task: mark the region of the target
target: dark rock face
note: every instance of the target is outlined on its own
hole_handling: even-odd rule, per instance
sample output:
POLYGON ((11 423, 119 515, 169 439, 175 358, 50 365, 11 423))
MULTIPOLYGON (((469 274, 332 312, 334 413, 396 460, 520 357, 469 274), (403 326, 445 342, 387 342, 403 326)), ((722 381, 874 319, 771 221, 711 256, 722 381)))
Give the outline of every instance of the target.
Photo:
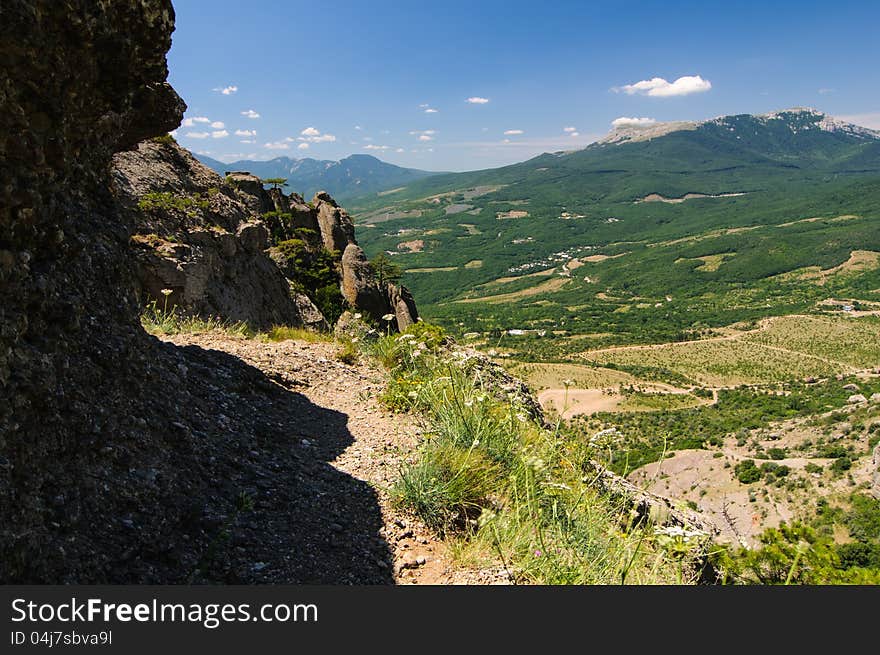
POLYGON ((106 182, 111 154, 144 138, 177 127, 185 105, 165 81, 167 73, 165 60, 174 18, 170 2, 159 0, 111 3, 11 0, 0 4, 0 250, 0 307, 0 457, 0 580, 65 580, 63 558, 78 549, 61 529, 52 528, 63 511, 63 524, 80 520, 98 499, 85 489, 101 485, 96 477, 70 487, 71 475, 89 475, 109 435, 124 431, 144 433, 135 416, 112 411, 120 377, 136 372, 149 376, 151 343, 136 323, 137 310, 127 253, 127 229, 116 217, 106 182), (92 406, 94 395, 106 394, 103 407, 92 406))
MULTIPOLYGON (((236 358, 215 351, 176 347, 146 335, 139 323, 139 284, 129 241, 136 225, 111 192, 112 154, 178 126, 185 105, 164 80, 174 16, 169 0, 4 0, 0 5, 0 330, 0 583, 111 583, 250 582, 377 583, 390 581, 387 549, 375 536, 381 523, 373 491, 325 463, 346 447, 345 417, 322 411, 236 358), (350 543, 323 552, 308 540, 328 519, 327 491, 343 489, 330 511, 360 526, 350 543), (318 416, 316 426, 334 426, 336 438, 308 457, 291 448, 294 427, 305 411, 318 416), (237 518, 245 493, 264 522, 244 525, 246 540, 206 558, 225 530, 243 531, 237 518), (247 554, 262 549, 268 556, 278 552, 294 563, 269 577, 258 577, 247 554), (304 526, 301 533, 273 543, 272 517, 280 525, 304 526)), ((265 229, 250 223, 257 204, 238 216, 233 195, 218 194, 231 213, 217 211, 219 234, 204 234, 199 220, 184 216, 182 229, 194 235, 191 243, 162 245, 167 249, 217 247, 221 253, 258 253, 265 241, 265 229)), ((192 182, 170 175, 168 185, 192 182)))

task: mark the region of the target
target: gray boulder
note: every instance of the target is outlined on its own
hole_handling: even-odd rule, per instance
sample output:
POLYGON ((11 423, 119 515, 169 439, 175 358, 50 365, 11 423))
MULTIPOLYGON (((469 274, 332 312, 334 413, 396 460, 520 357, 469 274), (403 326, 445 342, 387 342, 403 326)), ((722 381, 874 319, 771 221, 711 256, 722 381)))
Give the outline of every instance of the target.
POLYGON ((336 202, 325 191, 316 194, 313 199, 313 204, 317 213, 317 221, 324 247, 328 250, 343 253, 349 244, 356 244, 353 222, 347 212, 338 206, 336 202))

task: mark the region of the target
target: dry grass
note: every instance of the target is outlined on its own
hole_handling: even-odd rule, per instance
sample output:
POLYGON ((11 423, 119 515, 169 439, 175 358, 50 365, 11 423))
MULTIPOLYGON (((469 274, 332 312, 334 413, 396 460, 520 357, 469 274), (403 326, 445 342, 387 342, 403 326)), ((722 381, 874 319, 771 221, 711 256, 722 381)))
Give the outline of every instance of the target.
POLYGON ((488 304, 513 302, 525 298, 554 292, 563 287, 569 280, 561 277, 548 280, 535 286, 524 289, 519 291, 476 298, 470 298, 454 301, 457 303, 490 303, 488 304))

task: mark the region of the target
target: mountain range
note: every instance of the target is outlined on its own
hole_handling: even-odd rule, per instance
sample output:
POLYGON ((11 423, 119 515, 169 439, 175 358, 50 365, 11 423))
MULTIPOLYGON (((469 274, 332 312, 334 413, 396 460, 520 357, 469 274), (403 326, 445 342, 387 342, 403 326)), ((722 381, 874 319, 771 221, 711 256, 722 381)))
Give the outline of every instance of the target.
POLYGON ((812 109, 797 108, 759 115, 732 115, 704 121, 626 127, 579 151, 546 153, 525 162, 496 169, 434 176, 414 181, 396 192, 359 198, 349 203, 357 223, 374 227, 359 230, 367 253, 388 252, 405 271, 404 281, 415 292, 427 317, 464 330, 563 325, 569 330, 613 333, 616 339, 649 340, 658 336, 670 339, 700 323, 720 325, 766 314, 794 312, 835 292, 851 296, 880 287, 876 266, 823 289, 787 281, 783 275, 808 267, 833 268, 847 262, 853 252, 880 250, 880 133, 842 121, 812 109), (669 296, 677 300, 659 316, 654 306, 669 296))
POLYGON ((355 154, 338 161, 280 157, 265 161, 246 160, 224 163, 204 155, 195 154, 198 160, 221 175, 233 171, 247 171, 264 179, 286 178, 289 189, 310 198, 315 192, 323 190, 343 201, 356 196, 365 196, 411 183, 416 180, 436 174, 426 171, 400 167, 380 160, 370 155, 355 154))

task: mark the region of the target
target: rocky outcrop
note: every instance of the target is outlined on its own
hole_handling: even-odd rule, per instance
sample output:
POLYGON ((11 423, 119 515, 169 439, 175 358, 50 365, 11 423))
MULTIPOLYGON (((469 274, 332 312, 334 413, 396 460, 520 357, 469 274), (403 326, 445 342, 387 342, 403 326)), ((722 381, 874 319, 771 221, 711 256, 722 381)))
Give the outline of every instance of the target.
POLYGON ((345 249, 341 260, 342 280, 342 293, 347 302, 353 307, 365 313, 375 322, 382 322, 383 326, 386 321, 382 317, 389 313, 389 305, 385 290, 381 288, 375 280, 374 272, 363 250, 355 244, 349 243, 345 249))
POLYGON ((390 308, 396 319, 398 330, 403 331, 418 320, 418 313, 414 298, 407 288, 390 283, 387 286, 387 291, 390 308))
POLYGON ((326 327, 329 323, 306 294, 297 267, 323 249, 338 253, 337 283, 351 309, 365 313, 377 325, 403 330, 419 317, 412 296, 406 288, 379 282, 363 251, 356 245, 351 217, 327 194, 321 191, 309 205, 298 194, 285 195, 280 188, 265 189, 261 179, 245 171, 231 171, 221 178, 168 137, 141 142, 135 149, 117 154, 113 161, 114 188, 120 204, 135 232, 131 239, 137 275, 136 293, 142 306, 152 301, 196 315, 246 322, 258 330, 275 324, 326 327), (303 258, 297 246, 285 250, 285 244, 301 244, 311 254, 303 258), (390 322, 382 318, 390 313, 396 318, 390 322))
POLYGON ((413 297, 407 288, 388 282, 381 283, 376 280, 376 274, 362 249, 354 243, 350 243, 346 247, 341 260, 342 294, 350 306, 366 315, 373 324, 380 326, 384 330, 390 328, 401 332, 418 320, 419 316, 413 297))
MULTIPOLYGON (((290 282, 266 252, 270 246, 270 227, 262 219, 276 204, 259 179, 246 173, 233 173, 222 179, 167 137, 156 141, 143 141, 133 150, 117 154, 113 161, 114 186, 123 212, 136 231, 131 240, 139 285, 136 290, 143 306, 152 300, 165 304, 162 290, 171 290, 167 305, 201 316, 213 316, 232 321, 244 321, 257 329, 265 329, 275 324, 290 325, 321 324, 313 317, 314 305, 291 292, 290 282)), ((281 238, 294 236, 292 227, 275 227, 281 238)))
POLYGON ((349 215, 341 208, 336 203, 326 192, 320 191, 314 197, 312 203, 317 213, 317 220, 324 247, 329 251, 344 252, 349 244, 356 244, 353 223, 349 215))

